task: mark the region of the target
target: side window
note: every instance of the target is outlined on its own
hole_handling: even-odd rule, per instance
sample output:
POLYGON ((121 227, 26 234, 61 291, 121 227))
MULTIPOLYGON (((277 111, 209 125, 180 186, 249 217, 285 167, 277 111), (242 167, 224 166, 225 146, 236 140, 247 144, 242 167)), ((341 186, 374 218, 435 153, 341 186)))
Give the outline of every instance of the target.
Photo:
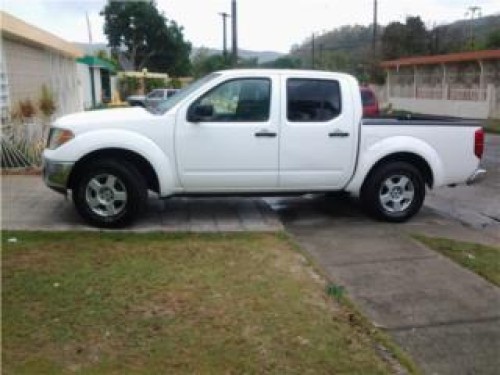
POLYGON ((323 122, 331 120, 341 114, 341 98, 339 82, 334 80, 304 79, 294 79, 287 79, 287 117, 289 121, 296 122, 323 122))
POLYGON ((264 78, 246 78, 227 81, 214 88, 194 102, 188 112, 192 112, 196 106, 211 107, 213 110, 211 116, 203 118, 203 122, 263 122, 269 119, 270 108, 271 86, 270 79, 264 78))

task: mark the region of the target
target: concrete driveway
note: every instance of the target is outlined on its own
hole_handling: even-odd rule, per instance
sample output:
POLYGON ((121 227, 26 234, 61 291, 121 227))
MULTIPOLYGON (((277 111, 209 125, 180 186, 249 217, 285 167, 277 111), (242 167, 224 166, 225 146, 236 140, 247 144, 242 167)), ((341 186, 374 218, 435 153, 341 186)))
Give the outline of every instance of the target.
POLYGON ((491 232, 500 232, 500 135, 487 134, 486 138, 485 151, 482 162, 482 166, 487 170, 487 178, 479 184, 472 187, 463 186, 459 186, 455 188, 442 188, 431 192, 426 199, 426 205, 435 209, 447 216, 455 218, 468 225, 478 228, 484 228, 491 232))
POLYGON ((410 236, 417 233, 496 245, 500 244, 500 236, 467 227, 460 223, 441 216, 431 209, 425 207, 416 218, 405 224, 389 224, 369 220, 354 202, 344 198, 328 198, 317 196, 311 196, 305 199, 291 198, 268 201, 279 214, 287 230, 303 248, 324 271, 331 281, 346 288, 349 297, 374 323, 393 337, 410 355, 427 374, 497 374, 500 363, 498 352, 500 345, 500 289, 473 273, 413 240, 410 236))

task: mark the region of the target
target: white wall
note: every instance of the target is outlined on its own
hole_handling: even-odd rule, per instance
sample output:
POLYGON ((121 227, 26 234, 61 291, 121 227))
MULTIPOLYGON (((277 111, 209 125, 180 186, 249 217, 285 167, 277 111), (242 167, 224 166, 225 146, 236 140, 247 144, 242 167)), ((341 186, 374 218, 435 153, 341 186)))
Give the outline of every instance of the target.
POLYGON ((40 97, 42 85, 47 85, 52 92, 56 103, 56 117, 66 114, 79 111, 83 109, 78 83, 76 61, 61 54, 47 50, 43 48, 25 44, 18 41, 2 38, 2 45, 5 59, 4 64, 8 76, 11 111, 21 100, 30 99, 35 105, 40 97))
POLYGON ((489 113, 489 106, 487 101, 483 101, 479 102, 473 101, 445 100, 420 99, 406 98, 397 98, 391 97, 389 101, 395 109, 405 110, 418 113, 436 115, 459 117, 467 118, 484 119, 488 117, 489 113))
MULTIPOLYGON (((400 97, 389 96, 385 104, 382 98, 382 107, 390 103, 394 109, 405 110, 413 112, 426 114, 480 119, 493 118, 500 118, 500 88, 490 84, 487 87, 485 100, 460 100, 438 99, 432 99, 400 97)), ((383 90, 379 88, 380 97, 383 98, 383 90)))

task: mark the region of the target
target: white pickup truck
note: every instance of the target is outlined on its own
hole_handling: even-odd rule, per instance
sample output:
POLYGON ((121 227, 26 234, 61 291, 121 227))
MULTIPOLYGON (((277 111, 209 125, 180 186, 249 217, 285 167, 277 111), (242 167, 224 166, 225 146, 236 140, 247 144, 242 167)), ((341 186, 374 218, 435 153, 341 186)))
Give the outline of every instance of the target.
POLYGON ((346 191, 359 198, 372 215, 389 221, 400 222, 413 216, 422 206, 427 186, 431 188, 477 181, 485 172, 478 168, 483 150, 483 131, 477 122, 457 119, 395 118, 363 119, 359 85, 355 78, 345 74, 315 71, 283 70, 257 70, 230 70, 213 73, 197 81, 164 102, 152 112, 141 108, 114 109, 73 114, 58 119, 51 129, 47 147, 44 153, 44 180, 49 187, 64 193, 71 189, 74 203, 80 215, 93 225, 101 227, 122 227, 132 222, 144 207, 150 191, 156 192, 160 198, 182 195, 275 195, 295 193, 346 191))

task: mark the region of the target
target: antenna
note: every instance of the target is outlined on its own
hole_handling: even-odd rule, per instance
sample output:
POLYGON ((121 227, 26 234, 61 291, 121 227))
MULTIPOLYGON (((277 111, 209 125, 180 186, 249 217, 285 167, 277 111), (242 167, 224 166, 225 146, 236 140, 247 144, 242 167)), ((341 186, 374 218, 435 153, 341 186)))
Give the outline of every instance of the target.
POLYGON ((90 21, 89 16, 87 11, 86 13, 86 18, 88 33, 89 40, 89 44, 92 44, 92 37, 90 21))

